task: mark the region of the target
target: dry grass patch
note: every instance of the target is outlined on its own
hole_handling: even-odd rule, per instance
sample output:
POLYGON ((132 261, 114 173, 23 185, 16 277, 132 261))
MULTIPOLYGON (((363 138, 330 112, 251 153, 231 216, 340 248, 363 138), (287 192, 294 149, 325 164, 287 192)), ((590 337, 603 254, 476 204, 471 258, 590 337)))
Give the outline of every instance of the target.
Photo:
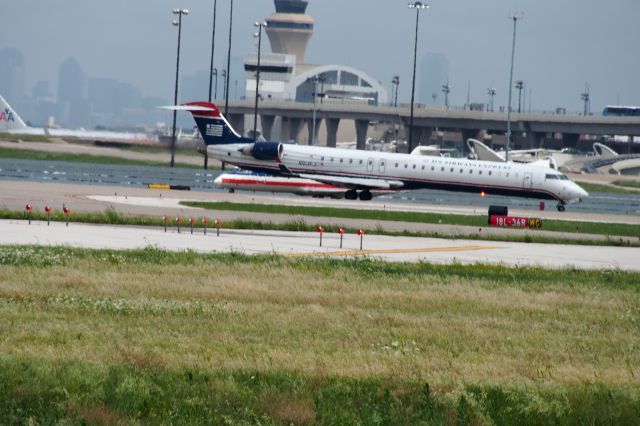
POLYGON ((182 254, 80 252, 59 264, 39 266, 27 265, 0 266, 0 312, 4 319, 0 351, 17 356, 43 354, 52 360, 81 359, 94 363, 124 363, 144 368, 182 367, 248 369, 267 372, 285 370, 313 376, 420 378, 435 383, 495 382, 506 383, 521 381, 564 383, 602 382, 616 384, 634 383, 640 363, 640 292, 631 284, 639 274, 568 271, 550 273, 544 270, 475 266, 398 265, 372 261, 317 261, 182 254))

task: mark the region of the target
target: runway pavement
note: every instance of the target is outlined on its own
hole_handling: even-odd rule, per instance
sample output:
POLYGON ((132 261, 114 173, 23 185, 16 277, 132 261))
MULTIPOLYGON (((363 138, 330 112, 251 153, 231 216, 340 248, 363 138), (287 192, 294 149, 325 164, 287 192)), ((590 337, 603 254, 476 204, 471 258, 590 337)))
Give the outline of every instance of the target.
POLYGON ((165 233, 162 228, 81 224, 71 223, 68 227, 63 223, 32 222, 13 220, 0 220, 0 245, 14 244, 19 245, 32 244, 89 248, 131 249, 150 247, 174 251, 191 250, 199 252, 225 252, 232 251, 249 254, 277 254, 294 257, 307 257, 328 256, 338 258, 364 256, 392 261, 447 263, 457 262, 465 264, 482 263, 515 266, 531 265, 554 268, 613 269, 640 271, 640 248, 587 246, 568 246, 564 245, 425 238, 397 237, 373 235, 364 235, 363 250, 360 250, 360 238, 354 234, 345 235, 342 249, 338 235, 323 234, 323 246, 319 247, 319 237, 317 233, 299 232, 222 230, 219 238, 211 228, 206 237, 200 229, 191 234, 188 227, 184 227, 179 235, 174 228, 165 233))

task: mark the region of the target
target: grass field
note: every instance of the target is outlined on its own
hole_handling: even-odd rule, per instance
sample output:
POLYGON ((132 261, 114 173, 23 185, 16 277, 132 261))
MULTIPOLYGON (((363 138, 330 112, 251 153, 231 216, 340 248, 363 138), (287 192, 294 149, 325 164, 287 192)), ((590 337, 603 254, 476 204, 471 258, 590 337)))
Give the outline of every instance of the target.
POLYGON ((632 188, 639 189, 640 189, 640 181, 633 181, 621 180, 617 180, 612 182, 613 185, 615 185, 632 188))
MULTIPOLYGON (((240 203, 220 202, 210 202, 194 201, 180 203, 189 206, 215 210, 260 212, 261 213, 274 213, 322 217, 381 220, 426 223, 437 223, 453 225, 462 225, 478 227, 487 226, 487 216, 480 216, 394 211, 350 209, 342 208, 316 207, 240 203)), ((608 223, 582 222, 544 219, 542 223, 542 229, 547 231, 586 233, 603 235, 640 237, 640 226, 636 225, 608 223)))
POLYGON ((627 194, 638 194, 638 191, 631 189, 623 187, 625 186, 629 186, 631 185, 626 185, 627 181, 623 186, 618 180, 619 183, 612 182, 612 185, 601 184, 588 182, 584 182, 576 181, 577 185, 578 184, 589 193, 594 192, 616 193, 627 194))
MULTIPOLYGON (((35 160, 58 161, 63 161, 87 163, 100 164, 112 164, 138 166, 154 166, 169 167, 169 159, 165 162, 157 161, 129 159, 125 158, 109 156, 82 154, 60 153, 30 150, 26 150, 0 147, 0 157, 7 158, 35 160)), ((202 168, 199 166, 183 163, 176 163, 175 166, 182 168, 202 168)))
POLYGON ((27 142, 50 142, 50 138, 48 136, 40 135, 17 135, 6 133, 0 132, 0 140, 5 141, 9 141, 16 142, 20 141, 27 142))
POLYGON ((640 340, 640 274, 615 271, 546 270, 535 268, 385 263, 371 260, 294 260, 271 256, 250 257, 238 254, 169 253, 150 249, 124 252, 32 247, 0 247, 0 418, 11 424, 40 423, 89 424, 147 423, 376 424, 633 424, 640 416, 640 340))

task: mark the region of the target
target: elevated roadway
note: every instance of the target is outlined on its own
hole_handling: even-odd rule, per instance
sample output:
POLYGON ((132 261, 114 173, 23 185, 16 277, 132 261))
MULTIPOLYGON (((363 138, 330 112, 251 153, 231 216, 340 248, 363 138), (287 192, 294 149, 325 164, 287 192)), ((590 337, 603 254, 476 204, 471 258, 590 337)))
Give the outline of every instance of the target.
MULTIPOLYGON (((524 114, 512 113, 512 128, 514 132, 526 133, 531 148, 541 147, 546 134, 563 133, 563 141, 570 146, 574 146, 580 135, 617 135, 640 136, 640 117, 618 117, 541 114, 524 114)), ((325 121, 327 132, 326 146, 335 146, 338 126, 341 120, 354 120, 356 128, 358 149, 364 149, 369 124, 376 121, 402 124, 407 128, 410 118, 410 108, 406 106, 397 107, 356 104, 318 103, 316 105, 316 132, 321 121, 325 121)), ((417 140, 428 140, 433 128, 461 131, 465 139, 472 137, 477 138, 481 131, 504 133, 507 129, 507 112, 499 112, 447 110, 440 108, 416 108, 414 114, 414 134, 417 140)), ((259 103, 259 111, 263 132, 266 138, 270 139, 275 117, 282 117, 286 139, 297 140, 304 124, 310 122, 313 118, 314 104, 266 100, 259 103)), ((254 114, 254 100, 241 100, 229 102, 229 117, 235 128, 244 129, 244 116, 254 114)), ((313 126, 307 126, 310 133, 313 126)))

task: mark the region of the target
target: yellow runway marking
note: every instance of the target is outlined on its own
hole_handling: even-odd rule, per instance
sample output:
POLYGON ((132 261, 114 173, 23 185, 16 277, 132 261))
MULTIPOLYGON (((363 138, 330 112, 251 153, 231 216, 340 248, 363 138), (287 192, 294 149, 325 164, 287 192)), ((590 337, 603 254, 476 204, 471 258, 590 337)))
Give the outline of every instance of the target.
POLYGON ((497 246, 461 246, 457 247, 439 247, 427 248, 405 249, 366 250, 351 250, 327 252, 310 252, 304 253, 282 254, 286 257, 331 257, 344 256, 365 255, 388 254, 422 253, 439 252, 473 251, 477 250, 494 249, 499 247, 497 246))

